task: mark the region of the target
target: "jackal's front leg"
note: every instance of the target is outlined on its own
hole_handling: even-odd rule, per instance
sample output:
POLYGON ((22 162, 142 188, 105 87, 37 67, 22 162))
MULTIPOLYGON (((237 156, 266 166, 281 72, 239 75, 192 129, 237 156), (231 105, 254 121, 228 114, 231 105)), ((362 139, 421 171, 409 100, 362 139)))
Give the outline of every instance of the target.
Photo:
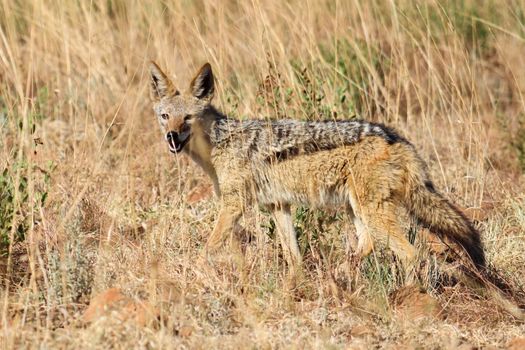
POLYGON ((245 261, 240 241, 238 236, 239 232, 238 221, 243 211, 242 207, 235 205, 235 203, 224 199, 223 194, 220 211, 213 230, 207 241, 205 249, 203 253, 206 261, 217 267, 223 266, 229 266, 232 261, 238 272, 241 283, 242 284, 246 277, 245 268, 245 261), (224 246, 221 252, 217 251, 224 246), (227 261, 226 265, 223 263, 227 261))
POLYGON ((236 239, 234 229, 237 224, 242 212, 241 208, 230 204, 223 203, 217 219, 215 225, 214 229, 208 239, 206 245, 206 250, 211 251, 215 250, 221 247, 222 244, 228 240, 233 244, 236 239))
POLYGON ((239 171, 243 166, 229 160, 226 156, 226 159, 219 158, 215 161, 224 166, 217 169, 217 187, 220 197, 220 210, 213 230, 206 244, 206 251, 209 252, 218 249, 228 240, 230 241, 230 247, 235 249, 240 248, 240 244, 237 234, 235 230, 239 231, 238 223, 239 219, 244 211, 246 203, 249 199, 246 189, 246 182, 244 173, 239 171))

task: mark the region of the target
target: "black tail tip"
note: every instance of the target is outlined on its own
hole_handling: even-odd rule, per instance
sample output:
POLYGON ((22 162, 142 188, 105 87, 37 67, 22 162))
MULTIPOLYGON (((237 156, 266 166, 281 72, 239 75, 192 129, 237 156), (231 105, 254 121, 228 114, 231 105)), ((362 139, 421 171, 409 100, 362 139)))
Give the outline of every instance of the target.
POLYGON ((480 270, 485 268, 486 266, 486 258, 482 247, 480 246, 479 246, 474 249, 468 252, 468 254, 476 268, 480 270))

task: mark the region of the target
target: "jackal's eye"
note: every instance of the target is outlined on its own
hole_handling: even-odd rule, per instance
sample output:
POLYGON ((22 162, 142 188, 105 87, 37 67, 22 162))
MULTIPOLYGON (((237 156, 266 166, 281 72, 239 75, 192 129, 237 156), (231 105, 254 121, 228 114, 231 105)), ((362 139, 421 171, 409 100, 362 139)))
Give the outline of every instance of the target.
POLYGON ((166 113, 162 113, 161 116, 161 117, 163 120, 167 120, 169 117, 170 116, 166 113))
POLYGON ((187 122, 192 118, 192 115, 187 115, 184 117, 184 121, 187 122))

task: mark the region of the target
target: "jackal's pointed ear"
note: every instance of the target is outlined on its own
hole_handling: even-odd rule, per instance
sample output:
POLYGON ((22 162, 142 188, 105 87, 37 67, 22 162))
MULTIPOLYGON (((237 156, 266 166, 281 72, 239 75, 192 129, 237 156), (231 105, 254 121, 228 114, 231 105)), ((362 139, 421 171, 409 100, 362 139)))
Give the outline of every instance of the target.
POLYGON ((171 81, 155 62, 152 61, 149 68, 150 72, 150 95, 151 99, 155 101, 160 99, 166 96, 172 95, 176 93, 176 89, 171 81))
POLYGON ((214 95, 214 78, 211 66, 208 62, 201 67, 201 68, 193 79, 190 85, 190 91, 193 96, 199 99, 211 101, 214 95))

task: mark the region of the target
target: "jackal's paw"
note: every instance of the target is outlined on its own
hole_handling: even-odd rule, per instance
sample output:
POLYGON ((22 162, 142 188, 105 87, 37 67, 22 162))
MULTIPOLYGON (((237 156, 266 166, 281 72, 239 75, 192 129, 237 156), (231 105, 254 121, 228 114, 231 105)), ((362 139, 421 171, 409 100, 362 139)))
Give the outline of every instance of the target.
POLYGON ((213 240, 211 239, 207 241, 205 247, 204 246, 204 251, 207 256, 213 255, 219 252, 223 244, 222 240, 213 240))
POLYGON ((195 261, 195 263, 199 266, 210 266, 212 262, 211 261, 211 257, 205 249, 203 249, 196 258, 195 261))

